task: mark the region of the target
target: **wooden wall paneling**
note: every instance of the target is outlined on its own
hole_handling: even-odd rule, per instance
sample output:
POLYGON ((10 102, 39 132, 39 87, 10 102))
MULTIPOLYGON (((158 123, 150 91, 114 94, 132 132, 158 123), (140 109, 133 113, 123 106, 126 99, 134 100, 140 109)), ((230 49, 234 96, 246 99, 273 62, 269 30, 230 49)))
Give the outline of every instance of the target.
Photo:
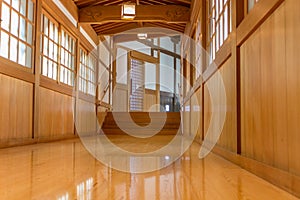
POLYGON ((144 110, 145 112, 149 112, 151 110, 153 112, 157 111, 156 107, 155 105, 157 104, 156 99, 156 91, 154 90, 145 89, 144 100, 144 110))
POLYGON ((50 139, 55 138, 53 139, 59 138, 65 136, 70 136, 74 135, 73 116, 73 97, 61 94, 54 91, 49 90, 45 88, 40 88, 40 118, 39 122, 40 124, 40 128, 39 133, 40 131, 39 139, 50 139))
POLYGON ((117 111, 126 112, 129 110, 128 103, 129 98, 128 95, 128 88, 127 84, 124 84, 116 83, 116 86, 113 95, 113 111, 117 111))
POLYGON ((255 152, 253 151, 259 152, 262 144, 262 138, 257 134, 261 129, 261 107, 259 99, 261 94, 260 89, 260 48, 256 48, 260 45, 260 36, 259 32, 255 32, 247 41, 244 45, 241 46, 241 111, 241 154, 248 157, 260 160, 259 158, 260 154, 255 156, 255 152), (254 142, 258 148, 259 149, 254 149, 254 142))
MULTIPOLYGON (((221 76, 222 76, 226 94, 226 116, 224 126, 218 142, 218 145, 230 151, 235 152, 236 152, 237 148, 237 122, 236 101, 236 69, 234 65, 234 61, 230 58, 221 66, 220 71, 221 76)), ((220 98, 222 98, 221 95, 220 98)), ((220 90, 220 85, 219 88, 220 90)))
POLYGON ((195 134, 195 139, 198 143, 199 142, 202 140, 202 123, 201 112, 202 102, 202 98, 201 94, 202 88, 200 88, 192 95, 191 100, 191 107, 190 120, 191 134, 195 134))
POLYGON ((0 91, 1 95, 0 108, 1 112, 0 125, 0 139, 1 143, 13 139, 26 139, 31 138, 32 134, 33 106, 33 84, 29 83, 4 75, 0 74, 0 91))
POLYGON ((77 119, 76 126, 77 131, 81 133, 82 134, 90 135, 95 133, 97 129, 97 118, 95 110, 95 104, 79 99, 77 102, 77 108, 78 110, 76 112, 77 114, 76 121, 77 119))
MULTIPOLYGON (((286 0, 286 18, 285 20, 286 24, 285 29, 286 27, 286 65, 284 68, 287 72, 287 106, 286 108, 288 112, 287 117, 288 148, 289 166, 289 171, 294 174, 300 176, 300 147, 299 143, 300 139, 299 129, 300 113, 300 67, 300 58, 299 54, 300 50, 300 37, 299 39, 300 31, 299 20, 300 14, 299 10, 300 6, 300 1, 296 0, 286 0)), ((278 56, 282 56, 282 53, 278 56)))

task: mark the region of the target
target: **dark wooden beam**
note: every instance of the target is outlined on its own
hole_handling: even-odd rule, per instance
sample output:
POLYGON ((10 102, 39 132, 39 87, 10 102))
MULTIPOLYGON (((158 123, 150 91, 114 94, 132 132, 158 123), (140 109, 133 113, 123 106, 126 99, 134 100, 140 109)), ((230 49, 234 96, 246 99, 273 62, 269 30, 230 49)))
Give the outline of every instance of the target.
POLYGON ((190 17, 190 9, 184 6, 174 5, 136 5, 136 17, 132 20, 121 20, 121 6, 104 6, 98 5, 95 6, 83 8, 79 10, 79 23, 100 24, 111 22, 156 22, 179 23, 185 23, 189 21, 190 17))

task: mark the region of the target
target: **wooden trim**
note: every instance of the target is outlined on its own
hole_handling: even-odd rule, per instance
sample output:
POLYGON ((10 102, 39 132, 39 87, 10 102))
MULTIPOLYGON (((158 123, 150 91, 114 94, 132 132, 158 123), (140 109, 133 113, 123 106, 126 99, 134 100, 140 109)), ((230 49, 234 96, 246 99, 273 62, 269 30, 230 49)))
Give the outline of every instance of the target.
POLYGON ((243 0, 238 0, 240 1, 236 1, 236 26, 237 26, 241 23, 244 18, 245 14, 245 4, 247 5, 245 1, 243 0))
POLYGON ((251 35, 271 14, 272 12, 276 10, 276 8, 285 0, 262 0, 257 3, 256 3, 254 7, 248 15, 246 15, 244 19, 240 24, 237 29, 237 45, 240 46, 251 35))
POLYGON ((237 106, 236 104, 237 111, 236 109, 237 119, 237 154, 241 154, 241 117, 241 83, 240 68, 241 64, 240 59, 240 49, 238 46, 236 49, 236 100, 237 106))
POLYGON ((7 59, 0 57, 0 73, 4 74, 5 75, 13 77, 27 82, 34 83, 35 81, 34 75, 31 68, 27 68, 22 66, 7 59))
POLYGON ((78 138, 78 135, 68 134, 63 135, 51 136, 50 136, 46 138, 40 137, 42 138, 33 138, 35 139, 29 138, 21 139, 17 139, 1 140, 0 143, 0 149, 14 147, 18 146, 22 146, 36 144, 41 143, 54 142, 62 140, 74 139, 78 138))
POLYGON ((136 59, 144 61, 151 63, 155 63, 153 64, 159 63, 159 59, 148 55, 137 51, 130 51, 130 57, 136 59))
POLYGON ((66 95, 71 96, 75 95, 75 89, 73 92, 73 87, 62 83, 57 83, 57 81, 49 78, 45 76, 40 75, 40 86, 66 95))
MULTIPOLYGON (((189 22, 190 13, 190 9, 188 7, 177 5, 136 5, 135 7, 136 11, 134 19, 130 20, 130 22, 143 22, 147 21, 156 22, 183 23, 189 22)), ((125 22, 121 17, 121 5, 111 6, 93 5, 95 6, 90 6, 79 9, 79 22, 81 23, 98 24, 102 24, 108 22, 125 22)))
POLYGON ((111 105, 102 101, 97 101, 97 106, 103 107, 109 109, 113 108, 112 107, 111 105))
POLYGON ((156 90, 146 89, 145 90, 145 94, 154 95, 156 95, 156 90))
POLYGON ((283 189, 289 192, 298 197, 300 197, 300 177, 291 173, 282 170, 274 167, 241 155, 231 152, 218 146, 215 146, 212 152, 232 162, 250 172, 283 189), (273 175, 276 174, 275 176, 273 175))

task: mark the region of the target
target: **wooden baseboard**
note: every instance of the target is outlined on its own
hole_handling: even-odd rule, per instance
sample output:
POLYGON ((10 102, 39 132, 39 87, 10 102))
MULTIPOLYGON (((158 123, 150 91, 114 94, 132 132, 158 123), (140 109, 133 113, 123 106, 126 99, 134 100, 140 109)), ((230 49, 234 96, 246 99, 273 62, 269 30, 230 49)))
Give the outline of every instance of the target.
POLYGON ((34 138, 14 139, 4 140, 0 140, 0 149, 2 148, 6 148, 19 146, 30 145, 40 143, 52 142, 57 141, 63 140, 72 139, 78 138, 78 135, 75 135, 70 134, 66 135, 60 135, 48 137, 34 138))
POLYGON ((223 148, 216 146, 215 146, 212 152, 228 160, 250 172, 260 177, 269 182, 286 191, 300 198, 300 177, 291 173, 269 165, 263 163, 246 157, 227 150, 223 148))

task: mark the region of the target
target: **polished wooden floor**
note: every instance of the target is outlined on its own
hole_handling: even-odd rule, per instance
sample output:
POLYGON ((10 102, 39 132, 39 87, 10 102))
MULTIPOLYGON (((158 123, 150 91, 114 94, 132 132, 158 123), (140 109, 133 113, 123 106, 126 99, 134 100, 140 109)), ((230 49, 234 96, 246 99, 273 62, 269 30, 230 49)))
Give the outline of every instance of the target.
MULTIPOLYGON (((214 200, 219 199, 260 199, 264 200, 269 199, 275 200, 296 199, 295 197, 233 164, 211 153, 203 160, 198 159, 199 144, 194 143, 184 155, 174 163, 168 167, 154 172, 141 174, 133 174, 116 171, 111 169, 94 159, 83 146, 80 139, 10 148, 4 149, 0 149, 0 199, 10 200, 11 199, 36 199, 40 200, 53 199, 61 200, 74 199, 83 200, 95 199, 100 200, 104 199, 123 200, 127 199, 140 200, 147 199, 151 200, 156 199, 168 200, 179 199, 197 200, 198 199, 210 199, 214 200)), ((144 148, 156 142, 149 140, 149 144, 140 146, 134 144, 135 148, 144 148)), ((127 141, 119 138, 114 141, 126 146, 127 141)))

